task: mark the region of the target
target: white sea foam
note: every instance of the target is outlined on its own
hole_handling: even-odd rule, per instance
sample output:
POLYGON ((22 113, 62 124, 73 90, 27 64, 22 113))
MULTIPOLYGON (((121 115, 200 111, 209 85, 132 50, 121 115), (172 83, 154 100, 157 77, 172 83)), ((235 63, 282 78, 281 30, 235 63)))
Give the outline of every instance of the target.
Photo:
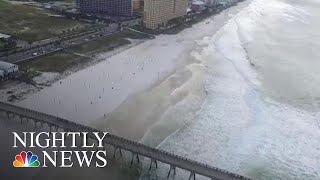
MULTIPOLYGON (((252 4, 235 16, 214 36, 210 40, 206 38, 197 44, 203 45, 207 44, 202 53, 197 54, 197 58, 207 58, 210 77, 206 85, 208 96, 193 122, 188 126, 176 132, 168 138, 161 144, 160 148, 215 166, 258 179, 320 179, 320 151, 319 144, 320 140, 319 119, 320 114, 296 108, 290 105, 279 102, 264 96, 261 91, 263 87, 257 79, 257 73, 250 64, 250 50, 247 45, 254 41, 259 41, 252 36, 258 23, 264 15, 274 16, 273 20, 284 19, 303 23, 307 22, 308 14, 301 9, 277 0, 255 0, 252 4)), ((183 172, 177 179, 184 178, 189 174, 183 172)), ((273 28, 271 23, 266 31, 273 28)))

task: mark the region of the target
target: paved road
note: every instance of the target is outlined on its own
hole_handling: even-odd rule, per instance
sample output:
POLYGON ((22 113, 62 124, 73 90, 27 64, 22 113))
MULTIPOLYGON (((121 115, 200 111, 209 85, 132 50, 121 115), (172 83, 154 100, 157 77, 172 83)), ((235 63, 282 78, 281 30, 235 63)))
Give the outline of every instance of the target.
POLYGON ((15 63, 23 61, 51 53, 70 47, 89 41, 101 38, 112 34, 118 32, 118 26, 116 25, 112 25, 107 27, 90 30, 85 32, 77 33, 60 37, 57 37, 49 39, 39 42, 36 43, 26 50, 24 50, 8 55, 3 55, 5 54, 0 55, 0 61, 4 61, 12 63, 15 63))

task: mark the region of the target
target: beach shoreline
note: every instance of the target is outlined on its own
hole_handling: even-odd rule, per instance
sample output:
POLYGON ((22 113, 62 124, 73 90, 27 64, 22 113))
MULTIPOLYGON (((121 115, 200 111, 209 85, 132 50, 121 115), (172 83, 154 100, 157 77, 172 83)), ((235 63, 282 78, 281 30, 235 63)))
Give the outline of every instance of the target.
MULTIPOLYGON (((90 126, 104 130, 122 137, 141 142, 150 146, 156 147, 164 140, 173 133, 190 122, 200 108, 206 97, 205 81, 206 77, 206 62, 202 61, 198 58, 202 45, 198 43, 195 39, 193 44, 189 44, 185 50, 188 53, 183 54, 180 58, 185 60, 177 64, 173 71, 168 73, 159 80, 154 83, 147 88, 131 95, 114 110, 105 117, 101 117, 93 121, 90 126), (185 107, 186 103, 190 106, 185 107)), ((206 39, 206 37, 215 34, 220 28, 224 26, 233 15, 231 15, 238 12, 243 8, 247 6, 251 1, 239 2, 238 6, 233 6, 217 15, 204 19, 203 21, 193 25, 193 27, 186 29, 174 36, 178 36, 190 33, 197 28, 208 26, 208 24, 215 24, 215 26, 210 28, 210 35, 206 32, 196 38, 199 40, 206 39)), ((173 36, 171 35, 163 35, 166 36, 173 36)))
POLYGON ((132 43, 124 50, 119 48, 117 53, 115 51, 97 54, 95 58, 102 60, 77 72, 63 77, 37 92, 27 95, 25 99, 14 104, 74 121, 78 123, 109 131, 114 134, 155 146, 180 127, 186 125, 200 107, 206 96, 204 85, 206 67, 204 62, 199 61, 198 57, 202 46, 197 42, 211 36, 227 23, 235 14, 248 5, 251 1, 244 1, 223 11, 219 14, 208 18, 175 35, 159 35, 154 39, 136 43, 132 43), (185 112, 178 110, 180 105, 184 101, 190 101, 190 109, 185 112), (159 137, 155 139, 147 135, 163 131, 159 137), (185 117, 169 117, 175 111, 185 117), (172 123, 172 127, 163 126, 165 122, 172 123), (173 119, 184 119, 179 122, 173 119))
MULTIPOLYGON (((220 13, 194 25, 190 28, 184 30, 176 35, 160 35, 155 39, 146 41, 108 57, 108 53, 101 53, 96 57, 104 60, 86 68, 60 78, 49 86, 34 93, 26 94, 24 99, 14 104, 58 116, 103 130, 107 130, 111 133, 141 142, 155 148, 167 137, 175 131, 188 123, 199 109, 205 98, 206 92, 204 87, 206 71, 206 65, 197 58, 202 49, 198 41, 212 35, 225 25, 232 16, 248 5, 250 1, 245 1, 220 13), (97 81, 96 84, 85 82, 75 83, 80 77, 91 78, 92 82, 97 81), (95 87, 100 90, 95 92, 94 100, 86 98, 81 99, 91 92, 95 87), (122 72, 117 72, 121 66, 128 75, 124 77, 122 72), (188 103, 188 107, 179 107, 183 103, 188 103), (57 93, 48 98, 49 93, 57 93), (134 56, 138 56, 138 59, 130 59, 134 56), (113 79, 117 76, 123 79, 113 79), (80 96, 74 93, 80 91, 80 96), (68 102, 63 100, 70 98, 68 102), (104 90, 105 94, 100 95, 104 90), (104 73, 107 68, 108 73, 104 73)), ((128 163, 124 157, 119 163, 117 159, 111 162, 113 168, 107 169, 103 172, 88 171, 75 175, 73 171, 64 171, 47 175, 47 179, 54 179, 60 177, 70 177, 82 179, 89 177, 106 177, 126 179, 133 179, 131 175, 124 176, 124 171, 131 174, 126 168, 128 163)), ((131 168, 142 174, 140 170, 145 165, 141 164, 131 168)), ((43 178, 41 171, 37 177, 43 178)), ((47 79, 38 79, 42 81, 47 79)))
POLYGON ((163 140, 172 133, 189 122, 202 105, 206 95, 204 84, 206 72, 206 64, 197 59, 202 45, 197 42, 213 35, 231 19, 235 14, 248 5, 251 1, 244 1, 198 23, 186 29, 175 35, 160 35, 151 40, 132 40, 131 44, 120 47, 112 51, 96 54, 93 60, 83 66, 77 67, 62 74, 52 73, 43 73, 44 76, 36 77, 35 81, 41 84, 40 88, 20 83, 13 88, 0 90, 1 100, 5 101, 12 95, 18 97, 14 104, 67 119, 102 130, 106 130, 117 135, 153 146, 157 146, 163 140), (181 103, 190 100, 190 106, 188 110, 182 111, 179 107, 181 103), (169 117, 173 114, 180 114, 182 117, 169 117), (171 127, 165 126, 164 123, 171 124, 171 127), (151 134, 158 134, 157 138, 151 134), (69 98, 69 102, 63 101, 69 98), (179 121, 174 119, 184 119, 179 121))

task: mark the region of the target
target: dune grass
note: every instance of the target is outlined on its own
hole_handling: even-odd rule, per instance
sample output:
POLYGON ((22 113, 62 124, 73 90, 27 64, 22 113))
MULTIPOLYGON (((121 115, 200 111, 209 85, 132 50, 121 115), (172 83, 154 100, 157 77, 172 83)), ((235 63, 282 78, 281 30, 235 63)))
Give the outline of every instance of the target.
POLYGON ((0 0, 0 33, 9 34, 15 36, 20 39, 28 42, 32 42, 52 37, 64 30, 75 27, 80 27, 84 24, 79 21, 74 20, 66 19, 62 17, 55 17, 49 16, 47 12, 43 10, 31 7, 24 5, 16 5, 0 0))
POLYGON ((72 53, 84 54, 89 56, 96 53, 113 50, 113 49, 130 43, 131 42, 125 38, 139 38, 134 34, 126 32, 120 32, 122 33, 117 33, 97 40, 91 41, 69 48, 65 49, 65 50, 39 57, 34 59, 19 63, 19 67, 33 76, 39 74, 35 72, 57 72, 61 73, 77 65, 85 63, 93 59, 90 58, 82 57, 72 53))

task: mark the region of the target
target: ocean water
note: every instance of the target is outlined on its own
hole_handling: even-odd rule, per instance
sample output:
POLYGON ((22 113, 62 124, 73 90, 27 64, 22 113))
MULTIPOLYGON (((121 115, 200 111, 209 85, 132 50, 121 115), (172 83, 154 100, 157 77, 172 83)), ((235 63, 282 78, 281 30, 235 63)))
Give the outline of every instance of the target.
MULTIPOLYGON (((188 65, 187 70, 192 72, 192 77, 180 87, 173 91, 170 96, 177 94, 181 91, 185 98, 166 110, 162 121, 158 122, 162 135, 159 139, 147 136, 160 136, 150 128, 141 142, 145 142, 166 138, 158 146, 158 148, 227 170, 257 179, 320 179, 320 50, 320 0, 251 0, 251 4, 243 9, 231 8, 207 20, 208 23, 203 22, 174 36, 163 35, 113 56, 105 61, 76 73, 33 95, 18 104, 25 107, 66 118, 87 125, 91 125, 91 120, 98 119, 115 109, 133 93, 138 92, 158 80, 162 75, 174 70, 176 62, 184 58, 190 53, 190 57, 195 59, 197 63, 188 65), (163 130, 173 126, 182 126, 169 136, 163 130), (215 34, 216 28, 223 25, 226 14, 230 20, 215 34), (202 104, 202 93, 206 95, 205 100, 202 104), (195 115, 189 110, 197 110, 195 115), (174 119, 178 122, 167 123, 174 119), (204 88, 197 87, 204 84, 204 88), (199 92, 205 89, 205 93, 199 92)), ((149 172, 146 167, 141 179, 166 179, 169 167, 160 163, 157 170, 149 172)), ((189 173, 178 169, 175 179, 188 179, 189 173)), ((102 54, 98 58, 105 58, 108 54, 102 54)))
MULTIPOLYGON (((190 123, 173 133, 160 144, 158 148, 208 164, 256 179, 302 179, 313 180, 320 179, 320 52, 320 1, 312 0, 299 1, 295 0, 253 0, 251 4, 232 17, 225 26, 218 31, 214 36, 205 38, 198 42, 200 49, 197 53, 197 57, 206 68, 205 85, 207 96, 199 111, 190 123)), ((165 179, 170 166, 160 164, 158 171, 145 172, 141 179, 165 179)), ((189 174, 179 169, 175 179, 186 179, 189 174)))

